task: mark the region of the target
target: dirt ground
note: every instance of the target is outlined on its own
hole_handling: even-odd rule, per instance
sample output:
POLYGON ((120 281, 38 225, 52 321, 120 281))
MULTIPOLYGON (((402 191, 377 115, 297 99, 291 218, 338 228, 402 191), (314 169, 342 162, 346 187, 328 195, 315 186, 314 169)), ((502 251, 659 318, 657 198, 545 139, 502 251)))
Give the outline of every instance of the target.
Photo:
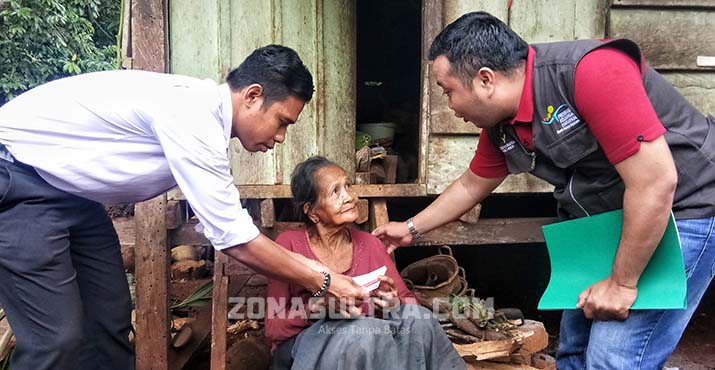
POLYGON ((665 367, 675 368, 682 370, 715 370, 715 289, 712 284, 705 295, 698 309, 695 313, 678 346, 665 367))

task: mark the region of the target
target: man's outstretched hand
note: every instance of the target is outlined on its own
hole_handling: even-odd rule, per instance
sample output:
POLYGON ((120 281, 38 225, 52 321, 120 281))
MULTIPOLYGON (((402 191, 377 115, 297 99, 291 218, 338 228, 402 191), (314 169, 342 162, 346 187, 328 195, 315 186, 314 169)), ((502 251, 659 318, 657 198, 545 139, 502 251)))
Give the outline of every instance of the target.
POLYGON ((409 245, 413 240, 409 230, 405 222, 390 222, 375 229, 372 234, 380 239, 385 244, 388 253, 392 253, 396 249, 401 246, 409 245))

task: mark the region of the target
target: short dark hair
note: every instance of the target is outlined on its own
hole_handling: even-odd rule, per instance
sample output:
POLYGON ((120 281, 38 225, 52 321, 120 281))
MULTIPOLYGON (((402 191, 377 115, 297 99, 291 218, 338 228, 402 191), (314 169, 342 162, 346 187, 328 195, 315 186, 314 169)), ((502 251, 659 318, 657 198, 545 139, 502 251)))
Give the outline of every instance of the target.
POLYGON ((294 96, 304 102, 311 101, 314 89, 312 76, 296 52, 291 48, 279 45, 269 45, 255 50, 236 68, 227 75, 226 80, 232 91, 236 91, 253 84, 258 84, 262 86, 265 99, 266 107, 276 101, 282 101, 290 96, 294 96))
POLYGON ((318 189, 315 174, 319 169, 330 166, 339 166, 335 163, 321 156, 313 156, 298 164, 291 173, 291 189, 293 197, 292 201, 297 215, 301 221, 309 225, 312 224, 303 210, 304 205, 307 203, 314 207, 318 199, 318 189))
POLYGON ((472 80, 481 67, 487 67, 508 74, 525 62, 528 52, 528 44, 502 21, 488 13, 479 11, 465 14, 450 24, 437 35, 430 48, 428 56, 432 61, 441 55, 445 56, 451 64, 451 73, 462 80, 465 86, 469 86, 472 80))

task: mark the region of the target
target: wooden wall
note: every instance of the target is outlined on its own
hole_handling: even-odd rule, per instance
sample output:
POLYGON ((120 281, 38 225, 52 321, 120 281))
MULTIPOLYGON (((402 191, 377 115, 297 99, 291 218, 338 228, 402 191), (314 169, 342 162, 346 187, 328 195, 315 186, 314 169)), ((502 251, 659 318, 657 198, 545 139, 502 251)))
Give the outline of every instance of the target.
MULTIPOLYGON (((707 57, 715 57, 715 0, 515 0, 511 1, 483 0, 442 0, 435 8, 442 13, 441 25, 433 27, 440 29, 468 11, 485 10, 505 21, 529 43, 589 38, 624 37, 632 39, 639 43, 649 64, 661 72, 688 100, 705 113, 715 114, 715 68, 698 65, 698 56, 702 64, 708 61, 707 57)), ((433 80, 428 77, 429 87, 422 90, 427 103, 423 105, 424 123, 427 127, 426 174, 427 193, 438 194, 466 169, 479 141, 479 130, 456 119, 433 80)), ((553 187, 529 175, 509 176, 496 192, 549 192, 553 187)))
POLYGON ((236 140, 232 140, 230 152, 232 167, 236 184, 287 184, 292 170, 296 164, 311 155, 325 155, 343 166, 350 173, 354 172, 355 86, 354 72, 355 68, 355 0, 210 0, 198 2, 187 0, 171 0, 170 5, 170 67, 172 72, 221 81, 231 68, 238 66, 255 48, 273 43, 283 44, 296 50, 313 75, 316 91, 313 100, 306 106, 297 124, 289 129, 286 142, 268 153, 247 153, 236 140))
POLYGON ((698 65, 698 57, 715 57, 715 0, 615 0, 609 12, 607 36, 615 38, 620 37, 627 37, 639 43, 648 63, 659 71, 692 103, 704 113, 715 114, 715 66, 698 65))
MULTIPOLYGON (((170 0, 170 67, 173 72, 221 80, 230 68, 235 67, 255 48, 270 43, 282 43, 297 50, 313 74, 316 84, 316 95, 304 111, 297 125, 289 130, 286 143, 267 153, 246 153, 235 140, 231 147, 232 166, 237 184, 288 184, 290 173, 295 164, 313 154, 328 155, 354 174, 355 87, 355 12, 355 0, 209 0, 198 3, 187 0, 170 0)), ((422 103, 420 125, 420 150, 419 181, 429 194, 439 194, 466 169, 479 140, 479 129, 456 118, 430 75, 426 52, 432 40, 443 27, 466 12, 484 9, 505 21, 529 43, 589 38, 628 37, 640 43, 648 62, 660 71, 694 104, 705 112, 715 113, 715 67, 698 66, 697 57, 715 56, 715 0, 423 0, 423 18, 422 103)), ((529 175, 509 176, 496 192, 551 192, 551 186, 529 175)))
MULTIPOLYGON (((441 29, 466 12, 481 10, 486 11, 506 22, 529 43, 604 37, 607 6, 607 0, 514 0, 510 1, 484 0, 442 0, 441 29)), ((451 182, 466 170, 476 148, 479 138, 479 130, 472 125, 461 122, 447 106, 446 98, 442 96, 441 90, 430 77, 430 89, 424 89, 429 103, 423 113, 427 118, 429 126, 426 171, 427 192, 431 194, 441 193, 451 182)), ((552 186, 528 174, 514 176, 509 176, 495 192, 508 193, 539 192, 549 192, 553 190, 552 186)), ((425 46, 428 46, 435 34, 425 46)))

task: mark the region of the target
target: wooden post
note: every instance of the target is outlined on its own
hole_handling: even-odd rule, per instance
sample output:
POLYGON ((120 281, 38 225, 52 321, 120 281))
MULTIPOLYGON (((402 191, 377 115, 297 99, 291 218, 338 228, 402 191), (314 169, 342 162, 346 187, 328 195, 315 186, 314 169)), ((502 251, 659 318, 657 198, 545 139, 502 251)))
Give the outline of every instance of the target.
POLYGON ((169 256, 167 249, 167 234, 164 214, 167 197, 163 194, 154 199, 137 204, 135 208, 136 234, 136 243, 135 247, 136 259, 136 325, 136 370, 168 370, 169 342, 169 304, 168 300, 169 278, 168 269, 170 265, 169 256))
POLYGON ((370 226, 372 231, 376 228, 389 222, 389 218, 387 209, 386 200, 387 199, 379 198, 370 201, 370 226))
MULTIPOLYGON (((170 321, 168 296, 169 280, 169 257, 167 249, 167 234, 165 212, 167 195, 163 194, 151 200, 136 205, 135 213, 136 225, 136 271, 137 289, 136 370, 168 370, 169 344, 169 325, 170 321)), ((167 3, 163 0, 131 0, 131 46, 133 61, 133 68, 157 72, 166 72, 167 44, 167 3)))
POLYGON ((229 257, 223 253, 217 251, 215 259, 213 283, 214 281, 212 304, 213 309, 212 314, 211 364, 210 365, 210 370, 226 370, 227 335, 226 330, 227 330, 228 310, 228 293, 229 277, 225 273, 225 267, 229 257))

